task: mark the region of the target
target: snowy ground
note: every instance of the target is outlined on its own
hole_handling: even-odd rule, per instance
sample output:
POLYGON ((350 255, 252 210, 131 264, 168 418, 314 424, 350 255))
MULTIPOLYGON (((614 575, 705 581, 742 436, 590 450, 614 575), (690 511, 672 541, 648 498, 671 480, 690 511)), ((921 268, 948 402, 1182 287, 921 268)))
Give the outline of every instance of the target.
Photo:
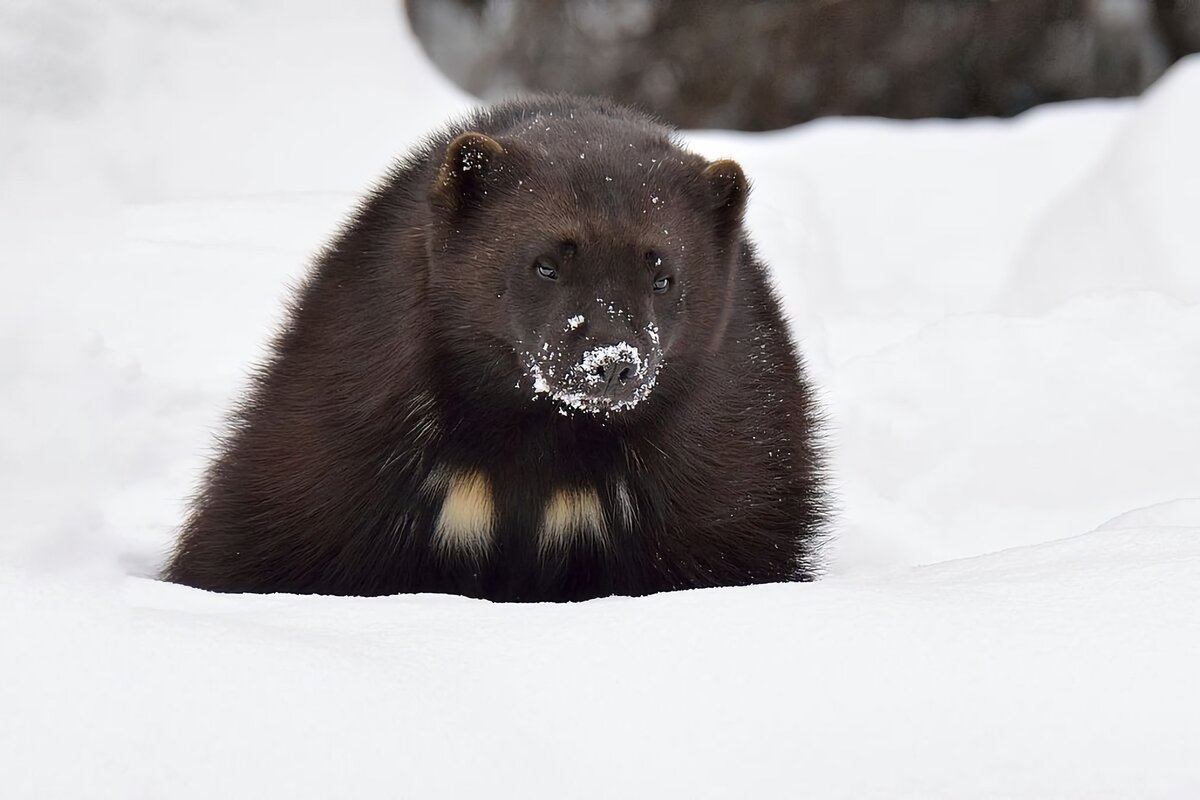
POLYGON ((432 595, 369 599, 215 596, 152 581, 225 409, 278 317, 286 288, 393 155, 469 102, 426 63, 390 1, 54 4, 5 0, 0 6, 0 726, 0 797, 500 796, 505 797, 1198 797, 1200 784, 1200 224, 1200 61, 1183 62, 1141 101, 1079 103, 1038 110, 1012 122, 908 123, 833 119, 777 134, 692 134, 697 151, 739 159, 756 184, 750 217, 829 409, 842 521, 828 579, 815 584, 694 592, 563 606, 505 606, 432 595))

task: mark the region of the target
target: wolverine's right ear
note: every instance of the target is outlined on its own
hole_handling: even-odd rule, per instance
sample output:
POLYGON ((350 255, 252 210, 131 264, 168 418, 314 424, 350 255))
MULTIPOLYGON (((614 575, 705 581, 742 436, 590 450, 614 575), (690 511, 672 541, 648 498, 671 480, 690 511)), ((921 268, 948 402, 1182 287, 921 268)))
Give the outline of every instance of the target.
POLYGON ((749 192, 749 183, 740 165, 731 160, 723 159, 708 164, 702 173, 708 185, 710 201, 717 216, 717 229, 723 235, 729 235, 741 226, 749 192))
POLYGON ((497 141, 482 133, 470 131, 460 134, 448 145, 431 193, 431 202, 434 208, 441 211, 450 217, 457 217, 467 213, 484 199, 504 165, 505 150, 497 141))

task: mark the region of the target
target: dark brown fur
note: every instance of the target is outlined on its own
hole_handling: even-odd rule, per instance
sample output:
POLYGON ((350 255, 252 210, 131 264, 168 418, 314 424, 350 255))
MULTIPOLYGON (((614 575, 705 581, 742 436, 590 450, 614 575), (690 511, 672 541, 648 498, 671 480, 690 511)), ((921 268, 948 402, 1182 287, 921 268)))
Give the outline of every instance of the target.
POLYGON ((168 580, 213 590, 368 595, 430 591, 502 600, 568 600, 686 588, 811 579, 816 569, 815 548, 826 517, 810 395, 772 291, 741 226, 748 184, 734 162, 708 162, 679 148, 670 131, 635 112, 601 102, 561 97, 514 102, 486 110, 434 137, 390 173, 322 256, 297 298, 271 358, 237 412, 165 573, 168 580), (552 349, 568 361, 595 343, 621 340, 661 362, 653 392, 631 408, 589 414, 536 393, 521 353, 552 349), (480 555, 433 546, 441 501, 437 475, 449 470, 476 470, 490 481, 495 511, 491 543, 480 555), (579 537, 561 548, 539 549, 536 535, 552 493, 575 486, 593 489, 603 509, 606 544, 579 537), (539 258, 562 271, 552 282, 534 275, 539 258), (588 322, 566 331, 560 321, 575 308, 588 322), (656 294, 650 282, 669 273, 670 289, 656 294), (620 313, 603 313, 602 300, 618 303, 620 313))

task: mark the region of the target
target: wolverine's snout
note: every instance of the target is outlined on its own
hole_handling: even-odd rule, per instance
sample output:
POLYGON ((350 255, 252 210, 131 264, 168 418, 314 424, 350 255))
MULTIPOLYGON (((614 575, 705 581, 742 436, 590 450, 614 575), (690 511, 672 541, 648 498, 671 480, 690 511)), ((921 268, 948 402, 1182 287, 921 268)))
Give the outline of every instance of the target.
POLYGON ((639 351, 623 342, 592 349, 586 352, 580 363, 580 368, 584 375, 585 380, 595 394, 610 402, 621 402, 631 398, 640 383, 641 365, 642 361, 639 351))

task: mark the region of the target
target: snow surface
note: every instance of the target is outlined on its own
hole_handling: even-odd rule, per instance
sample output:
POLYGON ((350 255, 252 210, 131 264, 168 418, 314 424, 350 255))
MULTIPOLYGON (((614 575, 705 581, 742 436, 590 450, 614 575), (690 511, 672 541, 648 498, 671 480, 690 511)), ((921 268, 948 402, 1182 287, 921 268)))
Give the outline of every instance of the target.
POLYGON ((390 0, 70 4, 9 0, 0 14, 0 632, 0 797, 646 797, 1200 797, 1200 238, 1200 59, 1179 63, 1145 98, 1044 107, 1013 121, 921 122, 830 120, 771 134, 696 133, 688 137, 699 153, 739 159, 755 184, 749 216, 827 405, 841 520, 825 581, 561 605, 506 606, 451 597, 336 598, 214 595, 152 581, 220 425, 308 261, 393 157, 471 102, 428 65, 390 0))

